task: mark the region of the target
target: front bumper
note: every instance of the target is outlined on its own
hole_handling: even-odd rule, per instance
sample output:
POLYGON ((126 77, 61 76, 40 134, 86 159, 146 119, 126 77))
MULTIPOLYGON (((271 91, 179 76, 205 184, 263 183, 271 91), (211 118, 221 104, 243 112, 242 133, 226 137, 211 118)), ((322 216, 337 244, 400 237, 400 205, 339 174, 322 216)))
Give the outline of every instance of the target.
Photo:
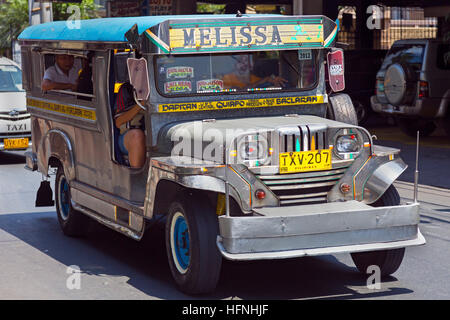
POLYGON ((217 239, 217 246, 225 258, 232 260, 244 260, 277 259, 299 257, 307 255, 320 255, 340 253, 391 249, 425 244, 425 240, 418 229, 419 219, 419 203, 387 207, 373 207, 357 201, 347 201, 322 204, 282 207, 268 207, 255 210, 255 216, 247 217, 233 217, 219 216, 220 235, 217 239))
POLYGON ((416 99, 415 104, 411 106, 407 105, 394 106, 388 103, 383 103, 378 100, 377 96, 372 96, 370 99, 371 106, 373 111, 379 113, 395 115, 401 115, 415 117, 433 118, 439 116, 440 100, 431 98, 423 99, 416 99))

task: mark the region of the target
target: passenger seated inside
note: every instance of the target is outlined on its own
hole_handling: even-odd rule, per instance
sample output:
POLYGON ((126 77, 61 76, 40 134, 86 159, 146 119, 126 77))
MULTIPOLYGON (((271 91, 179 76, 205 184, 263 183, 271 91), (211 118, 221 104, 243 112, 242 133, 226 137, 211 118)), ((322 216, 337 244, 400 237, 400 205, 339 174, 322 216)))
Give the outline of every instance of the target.
MULTIPOLYGON (((129 82, 125 82, 119 89, 116 100, 115 109, 115 114, 114 118, 116 127, 120 130, 120 134, 118 140, 119 149, 122 154, 128 155, 129 159, 130 167, 135 168, 139 168, 143 166, 145 162, 146 151, 145 144, 145 137, 144 128, 145 124, 144 111, 136 102, 134 99, 133 92, 134 89, 129 82)), ((144 100, 141 104, 145 104, 144 100)))
POLYGON ((273 75, 261 78, 257 76, 252 73, 253 65, 250 56, 246 54, 241 54, 237 55, 232 56, 235 62, 234 65, 233 72, 223 76, 224 87, 227 88, 243 89, 248 88, 256 88, 260 86, 269 86, 282 87, 289 81, 278 76, 273 75))
POLYGON ((47 69, 45 72, 41 86, 43 91, 56 90, 63 90, 76 91, 78 83, 78 69, 74 65, 74 56, 65 54, 60 54, 55 56, 55 64, 47 69))

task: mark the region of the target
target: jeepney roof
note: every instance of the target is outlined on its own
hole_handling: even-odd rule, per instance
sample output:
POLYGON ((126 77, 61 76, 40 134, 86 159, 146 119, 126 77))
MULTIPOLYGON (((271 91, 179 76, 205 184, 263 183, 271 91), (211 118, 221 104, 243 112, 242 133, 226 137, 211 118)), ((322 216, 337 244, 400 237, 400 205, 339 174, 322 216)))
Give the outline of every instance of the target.
MULTIPOLYGON (((133 27, 136 23, 138 27, 138 33, 141 34, 146 30, 168 20, 201 19, 215 20, 235 18, 235 14, 219 15, 177 15, 155 16, 125 17, 89 19, 76 21, 80 23, 79 27, 75 26, 75 21, 58 21, 46 23, 28 27, 18 36, 18 40, 77 41, 108 42, 126 42, 125 33, 133 27)), ((255 15, 265 17, 280 16, 280 15, 255 15)))
POLYGON ((262 14, 244 15, 240 17, 231 14, 227 15, 185 15, 108 18, 74 21, 59 21, 28 27, 18 37, 22 45, 29 45, 39 43, 52 48, 85 49, 89 46, 100 44, 104 46, 129 46, 125 35, 135 25, 145 52, 152 54, 169 54, 222 52, 260 50, 319 49, 331 46, 335 39, 338 29, 337 24, 328 18, 320 15, 302 16, 291 16, 275 14, 262 14))

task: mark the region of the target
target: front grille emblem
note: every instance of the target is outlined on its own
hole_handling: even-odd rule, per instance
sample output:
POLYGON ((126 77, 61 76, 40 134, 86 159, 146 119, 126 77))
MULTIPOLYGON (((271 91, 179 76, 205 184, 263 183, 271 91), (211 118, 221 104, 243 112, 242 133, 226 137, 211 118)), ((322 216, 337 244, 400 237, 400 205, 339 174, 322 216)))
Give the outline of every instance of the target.
POLYGON ((18 116, 20 113, 18 110, 14 109, 12 110, 8 113, 9 116, 14 117, 18 116))

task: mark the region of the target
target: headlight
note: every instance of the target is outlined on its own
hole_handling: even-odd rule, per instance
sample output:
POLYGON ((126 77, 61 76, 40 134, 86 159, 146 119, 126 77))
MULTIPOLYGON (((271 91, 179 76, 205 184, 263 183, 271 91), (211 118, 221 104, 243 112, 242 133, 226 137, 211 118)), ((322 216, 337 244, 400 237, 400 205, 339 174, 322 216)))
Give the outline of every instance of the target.
POLYGON ((358 152, 360 145, 355 135, 345 135, 343 136, 339 136, 336 141, 335 147, 337 152, 340 153, 358 152))
POLYGON ((352 159, 356 158, 361 151, 363 146, 363 139, 361 135, 357 130, 353 129, 344 129, 339 131, 335 137, 334 149, 335 153, 339 158, 344 159, 352 159))
POLYGON ((238 162, 239 162, 251 167, 264 165, 268 162, 269 158, 269 146, 266 137, 260 134, 250 135, 244 136, 240 139, 237 145, 237 152, 238 162))

